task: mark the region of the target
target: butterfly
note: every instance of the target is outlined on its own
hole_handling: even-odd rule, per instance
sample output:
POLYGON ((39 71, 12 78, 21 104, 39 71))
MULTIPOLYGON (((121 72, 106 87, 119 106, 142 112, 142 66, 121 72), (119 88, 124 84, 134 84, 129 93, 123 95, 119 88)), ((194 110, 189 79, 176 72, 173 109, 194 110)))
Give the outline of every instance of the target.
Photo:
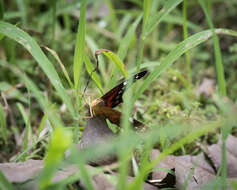
MULTIPOLYGON (((126 89, 127 88, 133 83, 138 80, 145 76, 148 72, 147 69, 136 74, 131 78, 122 82, 118 85, 113 88, 104 95, 103 96, 92 101, 90 105, 90 109, 91 117, 97 116, 102 117, 109 120, 110 122, 119 126, 120 126, 120 122, 122 115, 122 113, 114 109, 113 108, 117 106, 123 102, 123 101, 122 97, 126 89)), ((134 119, 131 120, 132 124, 135 128, 142 128, 140 127, 145 125, 134 119)))

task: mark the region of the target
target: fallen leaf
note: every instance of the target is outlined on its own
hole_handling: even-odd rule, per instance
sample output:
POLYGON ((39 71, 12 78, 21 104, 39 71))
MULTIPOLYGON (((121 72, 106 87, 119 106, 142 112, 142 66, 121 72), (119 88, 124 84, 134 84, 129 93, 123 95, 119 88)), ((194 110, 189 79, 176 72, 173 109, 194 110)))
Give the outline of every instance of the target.
MULTIPOLYGON (((164 179, 167 175, 167 171, 164 171, 164 168, 170 170, 173 168, 175 169, 176 183, 175 187, 179 189, 186 187, 187 190, 199 189, 203 186, 209 184, 211 181, 216 179, 216 173, 211 165, 205 158, 204 154, 202 152, 200 155, 194 156, 187 155, 183 156, 174 156, 172 155, 168 156, 162 161, 153 169, 152 176, 152 180, 156 181, 164 179)), ((237 175, 237 149, 236 151, 237 143, 237 138, 231 135, 229 135, 226 141, 227 171, 227 175, 228 179, 236 179, 237 175)), ((221 150, 222 142, 223 141, 219 140, 218 144, 211 145, 207 147, 208 152, 206 153, 209 158, 212 162, 217 170, 221 167, 221 150)), ((158 150, 153 150, 151 154, 151 160, 155 159, 160 153, 158 150)))
POLYGON ((0 171, 2 171, 5 177, 11 182, 24 182, 30 179, 32 179, 36 177, 39 174, 43 167, 43 161, 41 160, 27 160, 26 162, 10 163, 1 163, 0 166, 0 171))
MULTIPOLYGON (((215 178, 215 174, 214 171, 205 161, 203 154, 201 154, 197 156, 188 156, 190 155, 182 156, 168 156, 155 167, 156 169, 153 170, 152 176, 152 180, 160 180, 164 179, 167 174, 167 171, 156 170, 159 168, 166 169, 172 170, 171 169, 175 168, 176 184, 175 186, 179 189, 183 188, 185 183, 187 182, 187 189, 199 189, 202 184, 207 184, 210 180, 215 178)), ((153 159, 159 155, 160 154, 158 150, 153 150, 152 152, 151 159, 153 159)))
MULTIPOLYGON (((105 119, 98 117, 93 117, 89 119, 88 118, 86 126, 82 135, 82 137, 80 143, 78 144, 78 148, 81 149, 91 146, 100 145, 98 144, 106 143, 110 142, 113 137, 115 137, 115 135, 112 131, 108 126, 105 119)), ((106 157, 102 158, 98 160, 93 160, 92 163, 99 165, 105 165, 113 163, 115 160, 116 162, 116 157, 113 155, 109 155, 106 157)))
MULTIPOLYGON (((237 177, 237 138, 231 135, 229 135, 226 141, 226 146, 227 166, 227 176, 230 177, 237 177)), ((217 144, 214 144, 208 147, 207 146, 208 151, 208 155, 213 163, 215 167, 217 170, 221 167, 222 153, 221 149, 222 145, 222 141, 220 137, 219 140, 217 144)))

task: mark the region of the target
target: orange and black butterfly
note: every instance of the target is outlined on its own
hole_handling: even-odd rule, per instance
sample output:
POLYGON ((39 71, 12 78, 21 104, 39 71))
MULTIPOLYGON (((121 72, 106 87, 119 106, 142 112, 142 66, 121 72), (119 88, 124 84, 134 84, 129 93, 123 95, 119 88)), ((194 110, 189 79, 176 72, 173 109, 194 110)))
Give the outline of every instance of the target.
MULTIPOLYGON (((109 120, 110 122, 119 126, 122 114, 122 113, 114 109, 113 108, 123 102, 122 95, 123 97, 124 92, 128 86, 129 85, 145 76, 148 72, 147 70, 135 74, 131 79, 126 80, 122 82, 118 85, 116 86, 104 95, 103 96, 92 101, 90 105, 90 112, 92 117, 97 116, 102 117, 109 120)), ((139 128, 145 125, 142 124, 142 123, 134 119, 132 119, 133 126, 138 129, 139 128)))

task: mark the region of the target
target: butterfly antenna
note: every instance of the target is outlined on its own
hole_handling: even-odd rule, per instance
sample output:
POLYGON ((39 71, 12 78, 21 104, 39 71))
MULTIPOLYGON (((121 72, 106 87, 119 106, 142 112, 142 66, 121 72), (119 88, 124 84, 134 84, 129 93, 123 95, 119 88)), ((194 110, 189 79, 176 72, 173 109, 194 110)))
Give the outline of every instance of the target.
POLYGON ((98 56, 99 54, 96 52, 95 52, 96 66, 91 72, 89 75, 88 79, 83 92, 82 97, 83 98, 87 88, 88 87, 90 82, 90 78, 92 78, 93 71, 94 72, 98 70, 98 67, 99 63, 98 56))

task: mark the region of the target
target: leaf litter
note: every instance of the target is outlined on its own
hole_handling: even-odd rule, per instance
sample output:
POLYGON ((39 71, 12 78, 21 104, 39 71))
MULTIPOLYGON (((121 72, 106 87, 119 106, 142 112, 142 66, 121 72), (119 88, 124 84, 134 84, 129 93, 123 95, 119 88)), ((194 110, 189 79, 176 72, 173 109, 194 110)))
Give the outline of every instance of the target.
MULTIPOLYGON (((185 187, 189 190, 198 189, 207 184, 211 181, 216 179, 217 174, 216 173, 221 166, 221 149, 222 143, 220 139, 218 143, 208 146, 205 152, 194 156, 187 155, 179 156, 170 155, 154 167, 148 180, 144 184, 144 190, 151 190, 165 187, 181 189, 185 187), (206 159, 206 155, 212 163, 212 164, 206 159)), ((0 171, 5 175, 8 180, 18 186, 20 185, 26 189, 37 189, 38 177, 44 166, 43 160, 31 160, 31 159, 24 162, 14 163, 4 163, 0 164, 0 171)), ((87 120, 87 125, 84 131, 81 142, 78 145, 78 149, 86 148, 97 144, 109 142, 111 138, 115 136, 109 128, 105 120, 96 117, 87 120)), ((227 177, 230 179, 237 179, 237 138, 231 135, 229 135, 226 141, 227 169, 227 177)), ((118 174, 113 169, 113 172, 94 174, 92 177, 92 181, 93 185, 96 190, 112 189, 116 189, 116 186, 108 179, 112 176, 117 176, 118 174)), ((70 165, 66 167, 58 169, 53 178, 53 184, 67 178, 78 173, 78 168, 74 165, 70 165)), ((95 168, 95 165, 108 165, 116 162, 116 158, 114 154, 99 160, 94 160, 86 166, 89 170, 95 168)), ((150 156, 150 160, 155 159, 161 152, 157 149, 153 149, 150 156)), ((86 190, 85 184, 79 181, 79 186, 86 190)), ((133 177, 129 176, 127 181, 132 181, 133 177)))

